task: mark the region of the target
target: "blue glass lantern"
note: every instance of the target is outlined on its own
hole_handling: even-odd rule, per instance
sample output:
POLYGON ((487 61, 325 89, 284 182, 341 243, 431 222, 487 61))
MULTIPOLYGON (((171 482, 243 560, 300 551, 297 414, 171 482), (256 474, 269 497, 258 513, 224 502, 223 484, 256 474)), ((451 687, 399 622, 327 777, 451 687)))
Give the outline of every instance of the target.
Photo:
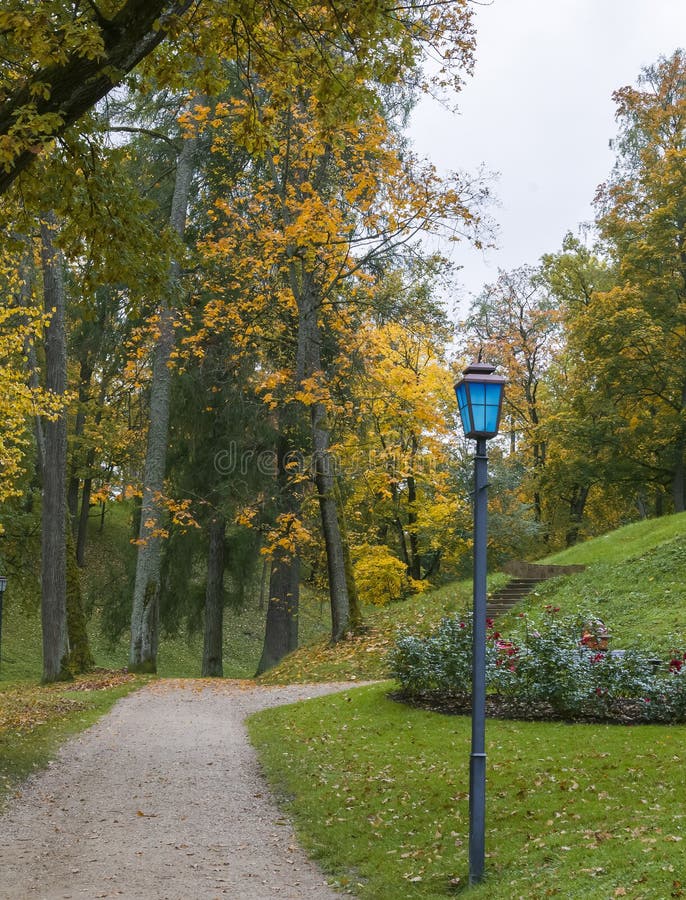
POLYGON ((505 384, 507 380, 503 376, 494 375, 495 367, 479 361, 471 364, 464 370, 463 379, 455 385, 455 389, 465 437, 475 439, 491 439, 498 433, 505 384))

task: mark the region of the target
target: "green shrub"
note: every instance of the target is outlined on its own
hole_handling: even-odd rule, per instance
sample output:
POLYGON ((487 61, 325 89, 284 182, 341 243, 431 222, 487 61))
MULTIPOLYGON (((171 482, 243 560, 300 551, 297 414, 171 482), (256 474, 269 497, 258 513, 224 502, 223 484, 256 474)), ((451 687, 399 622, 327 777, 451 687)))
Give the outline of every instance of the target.
MULTIPOLYGON (((489 624, 486 645, 486 675, 489 694, 511 703, 514 710, 545 713, 564 718, 615 718, 643 721, 686 721, 686 654, 673 651, 669 662, 656 671, 655 661, 639 651, 611 652, 597 647, 606 645, 606 629, 602 622, 594 616, 559 617, 552 610, 544 624, 534 627, 522 616, 519 635, 507 640, 489 624)), ((466 698, 471 691, 472 641, 473 628, 470 616, 459 618, 444 618, 434 632, 424 638, 408 635, 400 637, 390 655, 391 671, 407 697, 466 698)))
MULTIPOLYGON (((422 638, 410 635, 400 636, 389 656, 392 675, 397 679, 408 694, 418 694, 436 692, 452 696, 460 696, 469 694, 471 687, 472 658, 471 653, 473 633, 471 616, 458 617, 444 617, 437 628, 429 636, 422 638)), ((490 641, 487 647, 487 655, 491 663, 495 658, 495 647, 490 641)))

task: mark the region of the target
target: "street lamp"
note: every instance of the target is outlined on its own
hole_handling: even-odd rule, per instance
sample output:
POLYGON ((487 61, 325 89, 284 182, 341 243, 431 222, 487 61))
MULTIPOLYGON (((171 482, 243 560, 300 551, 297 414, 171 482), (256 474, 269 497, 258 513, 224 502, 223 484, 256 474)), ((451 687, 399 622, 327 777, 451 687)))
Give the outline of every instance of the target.
POLYGON ((4 593, 6 588, 7 582, 7 578, 4 576, 0 576, 0 663, 2 656, 1 652, 2 642, 2 623, 3 603, 4 593))
POLYGON ((474 476, 473 595, 472 704, 472 722, 469 801, 469 885, 475 885, 483 879, 485 848, 486 755, 485 750, 486 688, 486 639, 487 507, 487 440, 497 436, 506 378, 493 374, 495 367, 479 360, 466 367, 461 381, 454 386, 465 436, 476 440, 474 476))

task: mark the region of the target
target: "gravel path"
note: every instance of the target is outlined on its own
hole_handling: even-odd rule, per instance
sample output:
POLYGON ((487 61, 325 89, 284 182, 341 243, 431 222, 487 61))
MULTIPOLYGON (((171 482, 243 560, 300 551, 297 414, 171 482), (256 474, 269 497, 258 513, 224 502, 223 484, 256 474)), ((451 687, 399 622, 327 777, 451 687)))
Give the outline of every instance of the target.
POLYGON ((276 806, 261 775, 244 726, 245 717, 256 710, 345 689, 344 684, 267 687, 238 682, 200 682, 174 680, 155 683, 119 701, 99 723, 66 744, 50 767, 27 781, 21 794, 0 818, 0 898, 28 898, 125 898, 131 900, 200 900, 229 897, 238 900, 330 900, 341 896, 328 887, 322 874, 297 846, 293 831, 276 806))

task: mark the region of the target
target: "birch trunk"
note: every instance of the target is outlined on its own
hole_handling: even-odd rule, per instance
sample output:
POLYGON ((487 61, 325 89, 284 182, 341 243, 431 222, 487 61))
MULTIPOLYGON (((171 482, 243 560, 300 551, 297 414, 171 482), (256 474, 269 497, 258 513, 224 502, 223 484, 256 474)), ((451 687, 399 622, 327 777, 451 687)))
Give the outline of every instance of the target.
MULTIPOLYGON (((162 525, 163 511, 160 501, 163 492, 167 450, 171 388, 171 374, 169 363, 175 343, 174 312, 168 301, 179 290, 180 266, 175 260, 170 267, 167 295, 159 307, 159 332, 154 352, 150 396, 149 425, 143 483, 143 491, 136 572, 133 598, 129 666, 134 671, 155 672, 157 667, 161 549, 160 529, 162 525)), ((182 239, 184 232, 198 138, 194 137, 184 141, 178 160, 169 224, 182 239)))

